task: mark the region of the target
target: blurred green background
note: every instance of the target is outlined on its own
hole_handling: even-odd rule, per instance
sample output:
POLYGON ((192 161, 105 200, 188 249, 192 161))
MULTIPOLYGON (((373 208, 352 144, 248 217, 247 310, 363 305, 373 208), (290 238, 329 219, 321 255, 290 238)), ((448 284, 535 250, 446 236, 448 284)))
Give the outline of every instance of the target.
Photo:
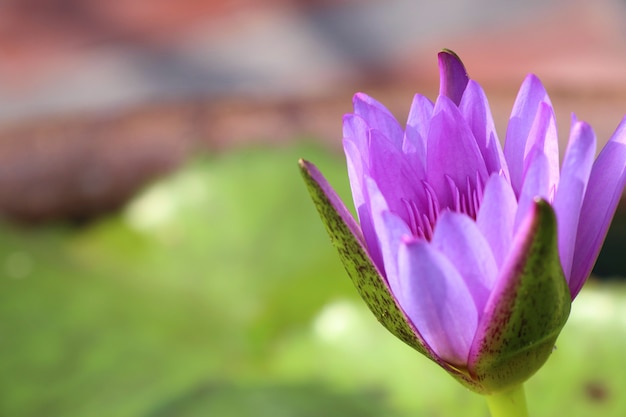
MULTIPOLYGON (((178 416, 487 416, 485 402, 385 331, 368 312, 344 272, 301 181, 297 166, 299 156, 314 161, 345 198, 349 193, 343 158, 313 145, 301 144, 281 147, 259 147, 196 158, 175 173, 147 187, 119 212, 82 225, 55 224, 36 227, 21 227, 5 223, 0 225, 0 416, 143 416, 147 417, 178 416)), ((572 315, 548 364, 526 385, 532 416, 626 416, 624 357, 626 346, 626 292, 622 282, 590 282, 573 305, 572 315)))

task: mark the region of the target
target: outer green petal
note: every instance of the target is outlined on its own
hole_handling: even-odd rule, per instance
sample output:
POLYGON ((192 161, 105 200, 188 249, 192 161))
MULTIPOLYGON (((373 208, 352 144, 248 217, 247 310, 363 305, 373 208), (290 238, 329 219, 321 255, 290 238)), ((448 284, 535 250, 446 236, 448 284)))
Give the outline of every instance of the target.
POLYGON ((569 315, 571 302, 568 286, 561 267, 558 248, 556 218, 552 207, 544 200, 535 201, 526 222, 522 224, 513 245, 513 249, 505 263, 498 281, 490 297, 470 353, 468 370, 471 376, 486 394, 500 391, 522 383, 536 372, 545 362, 553 350, 557 338, 569 315))
POLYGON ((377 318, 390 332, 407 344, 433 360, 437 361, 421 339, 418 334, 397 304, 389 289, 387 284, 371 260, 363 244, 363 239, 355 221, 338 196, 319 171, 313 164, 301 159, 299 163, 306 185, 334 246, 339 253, 342 262, 347 272, 360 295, 377 318))

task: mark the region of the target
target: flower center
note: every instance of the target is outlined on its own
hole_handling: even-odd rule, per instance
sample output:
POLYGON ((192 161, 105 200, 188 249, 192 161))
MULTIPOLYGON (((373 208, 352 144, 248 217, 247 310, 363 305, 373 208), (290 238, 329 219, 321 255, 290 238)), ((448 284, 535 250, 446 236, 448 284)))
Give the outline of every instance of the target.
POLYGON ((421 204, 413 200, 403 199, 401 200, 405 207, 407 214, 407 223, 415 238, 425 239, 431 241, 437 220, 441 212, 449 210, 465 214, 475 220, 483 197, 483 183, 478 173, 474 182, 468 176, 463 187, 459 187, 450 177, 446 176, 449 192, 448 204, 442 205, 438 196, 434 188, 425 180, 421 181, 424 191, 425 201, 421 204))

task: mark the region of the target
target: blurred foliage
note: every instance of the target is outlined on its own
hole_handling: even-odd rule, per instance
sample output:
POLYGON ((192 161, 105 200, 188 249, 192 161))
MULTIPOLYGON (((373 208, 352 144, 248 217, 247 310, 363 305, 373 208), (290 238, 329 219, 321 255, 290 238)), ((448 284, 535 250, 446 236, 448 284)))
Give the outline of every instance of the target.
MULTIPOLYGON (((306 192, 296 166, 300 155, 315 162, 344 197, 349 195, 343 160, 312 146, 300 145, 289 148, 258 148, 198 159, 176 174, 149 187, 119 213, 80 227, 58 226, 23 228, 0 224, 0 415, 37 417, 42 416, 286 416, 486 416, 484 400, 463 388, 439 369, 388 334, 367 311, 345 275, 306 192)), ((623 416, 626 412, 626 374, 622 371, 626 337, 626 293, 622 286, 605 284, 586 288, 574 304, 572 316, 549 363, 526 385, 532 415, 623 416)))

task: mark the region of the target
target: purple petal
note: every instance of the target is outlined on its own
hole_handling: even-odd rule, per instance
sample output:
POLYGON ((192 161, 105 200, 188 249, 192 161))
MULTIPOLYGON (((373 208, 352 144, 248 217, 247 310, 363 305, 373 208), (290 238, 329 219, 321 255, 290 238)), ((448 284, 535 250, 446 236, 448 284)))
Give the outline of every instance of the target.
POLYGON ((508 178, 509 176, 508 169, 501 145, 498 139, 490 108, 485 94, 479 84, 472 80, 470 80, 465 90, 459 106, 461 113, 466 120, 476 140, 484 160, 488 172, 491 173, 503 171, 504 175, 508 178))
POLYGON ((371 177, 380 193, 384 197, 388 209, 408 222, 411 215, 404 201, 412 201, 419 202, 425 199, 423 195, 424 191, 419 182, 424 177, 422 166, 412 166, 401 150, 396 147, 388 138, 379 131, 370 129, 367 134, 369 146, 369 161, 365 161, 361 157, 359 166, 358 152, 355 145, 348 139, 344 140, 344 145, 348 162, 348 171, 353 192, 353 196, 362 230, 366 241, 370 256, 379 269, 384 270, 382 257, 372 217, 372 197, 367 194, 367 186, 365 182, 365 177, 371 177))
POLYGON ((379 244, 385 269, 385 276, 391 289, 393 294, 397 294, 401 291, 399 282, 398 265, 398 252, 401 244, 404 238, 410 238, 412 234, 409 228, 401 218, 389 211, 386 201, 380 192, 375 182, 370 178, 366 178, 367 191, 370 197, 371 205, 371 214, 374 227, 379 244))
POLYGON ((348 172, 355 205, 356 209, 363 204, 364 200, 362 191, 363 187, 363 177, 364 173, 369 172, 369 162, 370 157, 369 150, 369 128, 363 118, 353 114, 346 114, 343 119, 343 146, 347 161, 348 172))
POLYGON ((572 299, 578 294, 594 265, 625 186, 626 186, 626 118, 624 118, 611 138, 599 155, 592 168, 582 207, 576 241, 569 285, 571 291, 572 299))
POLYGON ((411 159, 413 164, 418 164, 425 167, 426 159, 426 140, 434 105, 429 99, 417 93, 414 97, 409 113, 407 121, 404 140, 402 149, 411 159))
POLYGON ((397 294, 400 304, 427 344, 436 352, 439 357, 452 364, 465 365, 478 321, 478 316, 473 299, 461 275, 446 257, 423 240, 418 240, 402 244, 399 253, 399 271, 401 291, 397 294))
POLYGON ((438 53, 438 59, 440 75, 440 95, 448 97, 454 104, 458 106, 469 79, 467 72, 460 58, 453 52, 449 50, 444 50, 438 53))
POLYGON ((369 160, 369 131, 370 129, 365 120, 360 116, 353 114, 346 114, 343 118, 343 138, 351 140, 355 144, 364 160, 369 160))
POLYGON ((384 267, 372 221, 368 199, 365 187, 365 177, 367 169, 364 165, 365 162, 361 156, 360 151, 351 139, 343 139, 344 151, 346 156, 348 175, 355 209, 357 214, 365 245, 373 262, 380 271, 384 271, 384 267))
POLYGON ((354 113, 364 119, 370 128, 380 131, 384 135, 401 150, 404 132, 400 125, 393 115, 379 102, 363 93, 356 93, 353 99, 354 113))
POLYGON ((544 102, 549 104, 550 102, 548 95, 540 81, 537 77, 531 74, 524 81, 517 96, 508 125, 506 135, 506 139, 504 147, 504 154, 509 168, 511 181, 516 194, 518 196, 522 186, 524 171, 524 161, 526 154, 526 144, 537 113, 539 108, 540 103, 544 102))
POLYGON ((579 220, 584 195, 594 159, 596 147, 596 137, 590 126, 583 122, 579 122, 574 119, 571 130, 570 137, 561 172, 561 179, 555 197, 553 205, 557 216, 559 239, 559 250, 562 267, 566 278, 569 282, 579 220))
POLYGON ((365 200, 363 193, 363 178, 367 168, 364 165, 364 161, 361 154, 361 150, 352 139, 344 139, 343 142, 344 151, 346 158, 348 175, 355 207, 357 209, 364 204, 365 200))
POLYGON ((420 94, 416 94, 413 99, 407 119, 406 127, 412 127, 421 138, 425 141, 427 134, 434 107, 434 104, 426 97, 420 94))
POLYGON ((385 274, 385 266, 384 264, 380 246, 371 215, 370 207, 365 204, 357 208, 357 214, 359 218, 360 226, 366 249, 373 263, 384 276, 385 274))
POLYGON ((455 197, 452 193, 447 177, 451 179, 458 187, 463 188, 469 179, 473 186, 477 176, 485 182, 488 177, 487 170, 479 148, 468 125, 456 105, 445 96, 439 96, 436 103, 427 140, 427 173, 428 181, 437 193, 442 208, 453 206, 455 197))
POLYGON ((474 299, 477 312, 481 313, 496 279, 498 268, 489 244, 473 220, 465 214, 446 211, 438 219, 431 245, 450 260, 460 274, 474 299))
POLYGON ((422 166, 413 166, 401 151, 383 135, 378 130, 370 130, 370 175, 374 180, 389 205, 389 209, 407 221, 408 215, 403 200, 419 202, 424 201, 423 188, 419 185, 425 174, 422 166))
MULTIPOLYGON (((526 145, 524 164, 524 176, 529 168, 533 163, 534 158, 537 153, 542 153, 547 158, 548 164, 548 185, 550 193, 554 192, 559 181, 559 155, 558 138, 556 124, 556 120, 552 106, 547 103, 540 103, 536 118, 530 131, 526 145)), ((552 193, 549 197, 553 197, 552 193)))
POLYGON ((518 205, 514 193, 510 184, 503 176, 496 174, 492 174, 485 187, 484 193, 476 221, 478 227, 490 245, 498 267, 501 267, 507 255, 512 242, 514 221, 518 205))
POLYGON ((360 151, 354 141, 350 139, 344 139, 343 143, 346 157, 349 178, 354 204, 359 221, 365 244, 371 259, 380 271, 384 271, 384 267, 376 235, 372 221, 369 200, 365 186, 365 177, 368 171, 364 164, 365 162, 362 157, 360 151))
POLYGON ((536 198, 540 198, 548 201, 549 189, 549 165, 548 158, 538 150, 534 157, 533 164, 528 168, 518 202, 518 208, 514 225, 514 235, 522 221, 527 215, 530 209, 534 206, 536 198))

